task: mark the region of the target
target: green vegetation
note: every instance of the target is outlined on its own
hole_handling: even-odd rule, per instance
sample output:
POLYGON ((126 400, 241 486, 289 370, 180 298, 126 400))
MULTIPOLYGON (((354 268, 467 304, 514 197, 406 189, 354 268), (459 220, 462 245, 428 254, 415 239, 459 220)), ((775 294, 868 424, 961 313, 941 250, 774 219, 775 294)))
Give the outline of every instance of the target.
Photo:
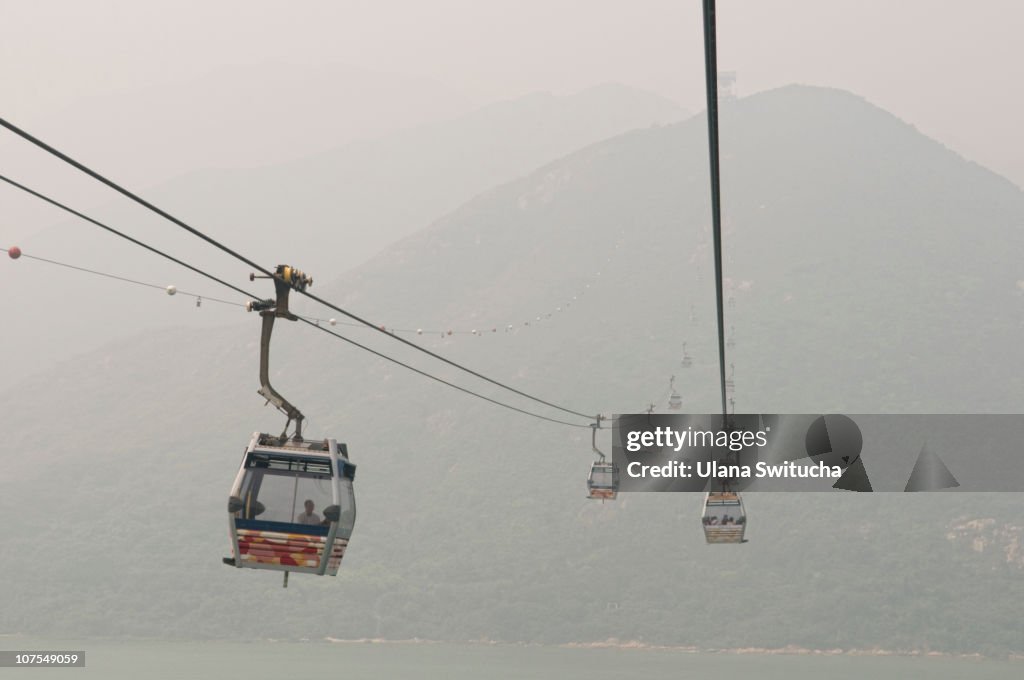
MULTIPOLYGON (((1024 650, 1019 614, 1024 572, 1011 547, 1021 540, 1023 502, 1013 495, 751 494, 749 544, 741 547, 703 545, 697 495, 627 495, 604 505, 583 499, 591 435, 512 414, 458 394, 306 328, 282 328, 275 346, 273 383, 311 417, 311 436, 327 434, 348 442, 355 463, 359 517, 349 553, 337 579, 299 578, 283 591, 276 574, 231 570, 219 563, 227 548, 226 495, 244 445, 253 429, 277 430, 283 421, 255 396, 257 322, 211 331, 170 330, 133 339, 62 365, 0 396, 6 424, 0 485, 0 632, 200 638, 373 637, 558 642, 615 639, 670 645, 914 649, 999 654, 1024 650), (995 520, 980 551, 970 530, 951 536, 951 526, 978 516, 995 520)), ((739 412, 1022 412, 1020 298, 1016 298, 1024 195, 1008 182, 964 160, 864 101, 839 91, 793 87, 749 97, 722 112, 727 276, 735 280, 736 376, 739 412)), ((391 327, 500 329, 480 337, 417 336, 423 344, 523 389, 586 411, 638 411, 663 392, 674 372, 688 412, 707 412, 716 404, 704 122, 698 117, 678 125, 633 132, 581 150, 514 182, 493 189, 318 292, 391 327), (522 323, 563 304, 581 289, 588 292, 569 308, 527 328, 522 323), (696 365, 678 367, 684 338, 696 365)), ((345 334, 467 385, 473 383, 368 331, 336 327, 345 334)))

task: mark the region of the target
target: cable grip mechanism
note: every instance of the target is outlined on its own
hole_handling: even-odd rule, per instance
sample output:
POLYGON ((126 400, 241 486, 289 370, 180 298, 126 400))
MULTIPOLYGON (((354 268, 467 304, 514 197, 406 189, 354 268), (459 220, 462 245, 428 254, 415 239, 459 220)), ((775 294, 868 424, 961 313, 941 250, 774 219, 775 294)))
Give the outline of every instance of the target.
POLYGON ((295 421, 295 440, 302 441, 302 424, 304 417, 301 412, 270 385, 269 366, 270 345, 275 319, 281 317, 290 321, 295 321, 299 318, 289 311, 289 294, 292 290, 303 291, 313 283, 312 277, 288 265, 278 265, 272 276, 259 276, 254 273, 250 273, 250 281, 260 278, 272 278, 275 285, 276 299, 252 300, 245 305, 247 311, 258 311, 262 319, 262 326, 260 350, 260 387, 258 392, 288 417, 281 439, 286 440, 289 426, 295 421))

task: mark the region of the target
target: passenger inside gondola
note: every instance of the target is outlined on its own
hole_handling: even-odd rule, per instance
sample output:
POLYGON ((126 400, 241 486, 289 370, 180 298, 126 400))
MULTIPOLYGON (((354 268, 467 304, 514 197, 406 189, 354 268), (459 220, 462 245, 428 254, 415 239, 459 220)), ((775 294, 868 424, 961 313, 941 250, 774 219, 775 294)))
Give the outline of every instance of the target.
POLYGON ((282 523, 313 527, 320 527, 324 518, 322 509, 332 505, 331 481, 326 474, 304 470, 295 470, 295 462, 283 460, 276 467, 258 459, 249 466, 249 472, 244 479, 240 489, 244 501, 241 518, 266 522, 282 523), (290 465, 291 470, 286 469, 283 465, 290 465))
POLYGON ((317 525, 321 524, 321 519, 320 515, 314 512, 315 506, 314 502, 310 498, 304 501, 304 512, 299 513, 296 518, 296 523, 304 525, 317 525))
POLYGON ((745 523, 745 517, 743 516, 736 517, 728 514, 722 515, 711 515, 703 517, 703 524, 707 526, 714 526, 741 525, 745 523))

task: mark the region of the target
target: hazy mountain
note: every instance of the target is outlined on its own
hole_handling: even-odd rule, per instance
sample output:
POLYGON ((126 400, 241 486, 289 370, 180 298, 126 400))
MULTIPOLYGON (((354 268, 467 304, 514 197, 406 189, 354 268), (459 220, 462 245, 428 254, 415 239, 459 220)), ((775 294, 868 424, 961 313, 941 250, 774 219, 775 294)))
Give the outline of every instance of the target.
MULTIPOLYGON (((538 421, 460 395, 306 328, 283 327, 274 349, 274 384, 311 415, 311 437, 329 433, 347 441, 356 464, 360 514, 350 551, 336 580, 296 579, 284 591, 275 575, 232 571, 218 563, 227 546, 223 500, 251 430, 280 428, 282 420, 255 396, 258 323, 199 332, 183 329, 146 334, 61 365, 0 397, 8 423, 0 501, 2 528, 0 631, 159 636, 481 638, 551 642, 616 639, 716 647, 922 648, 993 653, 1024 649, 1016 603, 1022 598, 1021 502, 1012 495, 750 495, 750 543, 740 548, 703 545, 697 496, 633 494, 603 505, 583 499, 591 446, 585 420, 577 430, 538 421)), ((950 152, 864 100, 837 90, 790 87, 743 99, 723 112, 724 192, 732 296, 727 324, 735 327, 738 410, 784 412, 1020 412, 1024 391, 1010 367, 1021 365, 1021 326, 1015 310, 1024 196, 1014 185, 950 152)), ((432 334, 412 337, 486 373, 584 413, 640 410, 677 373, 686 411, 703 413, 716 407, 704 120, 698 117, 677 125, 634 132, 591 146, 483 194, 319 292, 389 327, 499 330, 481 336, 432 334), (678 366, 684 339, 696 363, 689 371, 678 366)), ((378 333, 335 328, 471 387, 472 381, 402 349, 378 333)))
MULTIPOLYGON (((342 64, 302 65, 268 63, 257 65, 222 66, 191 79, 171 79, 157 72, 147 84, 76 99, 73 104, 26 119, 9 110, 3 114, 14 123, 108 173, 145 188, 196 169, 258 167, 297 159, 334 147, 413 126, 455 117, 481 105, 479 101, 427 78, 372 71, 342 64)), ((37 169, 53 171, 55 164, 45 155, 5 132, 0 138, 0 154, 23 173, 37 169)))
MULTIPOLYGON (((360 263, 391 242, 409 234, 494 184, 505 182, 590 143, 636 128, 682 119, 686 113, 661 97, 610 84, 565 97, 538 94, 489 106, 468 115, 361 141, 288 163, 252 169, 195 171, 141 193, 177 216, 232 244, 267 267, 287 259, 324 282, 360 263)), ((38 297, 16 297, 9 302, 21 318, 39 309, 60 309, 56 315, 42 314, 32 341, 11 339, 10 351, 25 358, 1 384, 6 384, 46 365, 124 334, 124 328, 98 316, 96 304, 66 304, 71 301, 116 299, 131 316, 131 329, 152 328, 170 323, 209 327, 212 321, 178 298, 173 306, 150 290, 116 291, 109 282, 32 264, 25 268, 0 267, 0 287, 31 274, 38 297), (76 328, 72 337, 63 330, 76 328)), ((223 297, 213 284, 74 219, 18 242, 25 252, 162 285, 175 284, 182 290, 223 297)), ((166 222, 119 198, 102 209, 84 211, 238 284, 244 284, 249 271, 166 222)), ((110 173, 113 178, 139 190, 132 177, 110 173)), ((235 157, 225 150, 225 163, 235 157)))
MULTIPOLYGON (((379 72, 342 64, 296 65, 270 62, 258 65, 221 66, 189 79, 169 79, 164 72, 155 72, 147 83, 74 99, 70 104, 33 115, 21 113, 18 99, 10 100, 2 116, 91 166, 144 192, 187 172, 262 167, 294 160, 359 140, 376 138, 398 130, 459 116, 482 105, 479 100, 426 78, 379 72)), ((0 156, 4 161, 4 173, 88 212, 111 201, 112 194, 5 130, 0 136, 0 156)), ((28 236, 63 221, 63 215, 32 199, 3 200, 9 189, 0 189, 3 205, 0 242, 27 241, 28 236)), ((47 83, 39 94, 43 97, 52 85, 47 83)))

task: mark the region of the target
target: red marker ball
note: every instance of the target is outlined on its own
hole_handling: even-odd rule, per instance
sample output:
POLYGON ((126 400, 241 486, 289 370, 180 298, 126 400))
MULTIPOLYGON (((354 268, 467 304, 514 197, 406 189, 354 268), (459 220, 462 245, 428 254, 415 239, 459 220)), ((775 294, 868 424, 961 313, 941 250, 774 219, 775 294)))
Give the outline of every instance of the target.
POLYGON ((8 250, 8 254, 11 259, 17 259, 22 255, 21 249, 17 246, 13 246, 8 250))

